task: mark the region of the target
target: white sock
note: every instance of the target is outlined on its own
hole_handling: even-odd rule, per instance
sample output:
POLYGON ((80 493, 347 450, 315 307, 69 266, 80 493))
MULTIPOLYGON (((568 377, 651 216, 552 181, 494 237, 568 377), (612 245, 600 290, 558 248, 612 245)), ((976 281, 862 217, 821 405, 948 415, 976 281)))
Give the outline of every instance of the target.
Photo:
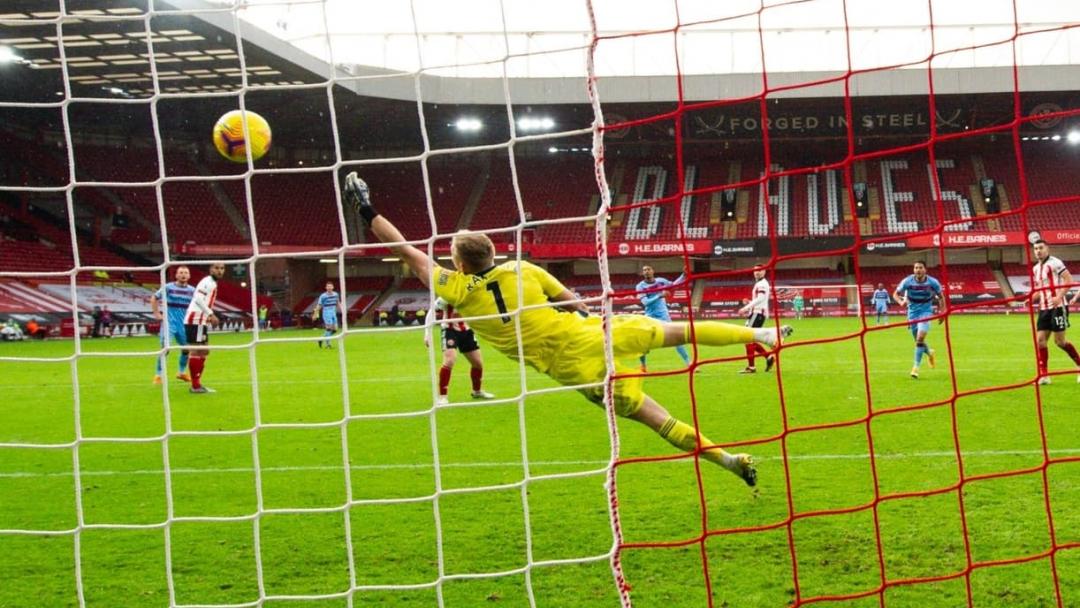
POLYGON ((776 331, 775 328, 754 328, 754 338, 755 342, 760 342, 771 343, 775 338, 776 331))

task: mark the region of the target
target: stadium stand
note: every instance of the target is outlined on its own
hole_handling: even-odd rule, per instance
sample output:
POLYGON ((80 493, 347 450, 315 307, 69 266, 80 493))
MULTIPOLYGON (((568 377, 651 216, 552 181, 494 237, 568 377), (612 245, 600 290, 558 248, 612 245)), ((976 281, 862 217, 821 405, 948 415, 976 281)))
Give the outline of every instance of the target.
POLYGON ((1027 294, 1031 289, 1031 284, 1032 268, 1025 264, 1012 263, 1003 265, 1002 270, 1006 277, 1013 292, 1018 295, 1027 294))
POLYGON ((397 290, 381 303, 380 310, 388 310, 396 307, 401 311, 414 311, 430 308, 430 297, 428 291, 404 290, 397 290))
POLYGON ((61 295, 57 295, 39 291, 35 286, 27 282, 3 278, 0 282, 0 299, 5 307, 5 312, 17 312, 70 313, 71 307, 70 291, 61 295))
POLYGON ((18 313, 27 310, 33 310, 40 307, 26 300, 18 294, 9 291, 7 285, 8 281, 0 281, 0 312, 7 313, 18 313))
MULTIPOLYGON (((349 321, 362 317, 381 295, 390 288, 394 278, 385 276, 350 277, 347 281, 348 296, 345 303, 349 321)), ((300 299, 293 308, 293 312, 300 315, 310 315, 322 290, 310 292, 300 299)), ((334 281, 336 291, 341 292, 341 286, 339 281, 334 281)))
MULTIPOLYGON (((407 239, 422 239, 430 237, 432 233, 430 220, 426 212, 418 211, 424 208, 426 196, 422 171, 418 163, 393 165, 373 165, 365 168, 364 177, 371 187, 376 200, 388 201, 380 209, 391 219, 407 239)), ((458 229, 460 220, 481 172, 481 167, 468 163, 459 163, 431 157, 428 162, 428 171, 437 231, 442 234, 450 234, 458 229)), ((485 209, 485 204, 480 204, 477 209, 485 209)), ((369 233, 368 240, 374 240, 369 233)))
MULTIPOLYGON (((63 221, 39 212, 23 213, 8 206, 4 211, 2 236, 0 236, 0 264, 5 270, 55 272, 68 270, 74 265, 70 233, 66 226, 62 228, 53 223, 63 221)), ((100 246, 93 245, 85 233, 78 234, 80 262, 85 266, 133 266, 136 262, 100 246)))
MULTIPOLYGON (((518 181, 524 210, 530 220, 545 220, 588 215, 590 195, 595 195, 595 177, 585 164, 554 161, 550 163, 537 163, 535 172, 532 161, 519 161, 518 181)), ((483 197, 483 204, 478 205, 470 227, 479 228, 496 228, 516 225, 520 217, 516 204, 515 194, 509 172, 505 171, 490 175, 483 197)), ((579 222, 545 225, 538 230, 548 242, 578 242, 591 240, 594 231, 583 222, 579 222)), ((505 242, 513 235, 497 234, 492 237, 505 242)))
MULTIPOLYGON (((939 209, 934 200, 927 154, 918 150, 859 163, 874 199, 864 234, 880 235, 933 227, 942 211, 946 220, 960 219, 962 204, 975 221, 957 228, 1011 231, 1080 225, 1080 200, 1028 208, 1026 224, 1018 212, 1024 199, 1011 146, 995 149, 962 143, 938 148, 938 176, 946 198, 939 209), (1002 218, 980 221, 976 186, 981 176, 993 177, 1003 195, 1002 218)), ((762 238, 767 204, 781 239, 853 235, 856 227, 839 197, 844 174, 818 171, 772 179, 768 189, 774 198, 764 201, 762 188, 752 185, 741 189, 739 217, 733 222, 719 221, 717 195, 695 196, 688 219, 696 235, 715 241, 762 238)), ((237 166, 214 164, 209 169, 197 153, 187 148, 167 148, 165 175, 206 176, 200 180, 163 183, 166 223, 170 242, 238 246, 248 242, 247 194, 242 180, 228 179, 237 166)), ((333 171, 258 175, 252 178, 254 220, 260 244, 334 248, 341 244, 333 171)), ((515 226, 519 219, 514 188, 503 151, 455 159, 434 156, 427 160, 437 230, 448 235, 465 224, 477 230, 515 226)), ((517 177, 527 221, 586 216, 596 208, 595 177, 587 164, 565 155, 546 157, 525 155, 517 159, 517 177)), ((22 212, 8 200, 4 209, 0 267, 22 271, 55 271, 71 268, 73 257, 64 218, 22 212)), ((102 232, 112 245, 140 247, 157 238, 146 226, 158 221, 157 196, 151 186, 76 188, 77 207, 83 222, 87 212, 107 224, 113 213, 131 211, 138 219, 102 232)), ((422 239, 430 234, 430 219, 411 207, 426 198, 422 168, 419 162, 367 165, 365 175, 377 196, 404 202, 382 208, 410 238, 422 239)), ((74 150, 78 179, 131 183, 154 181, 159 174, 155 150, 129 147, 117 159, 115 148, 79 143, 74 150)), ((1023 153, 1030 201, 1065 198, 1080 189, 1075 167, 1080 161, 1042 143, 1024 142, 1023 153)), ((679 190, 672 162, 621 158, 609 162, 608 173, 617 203, 671 196, 679 190)), ((677 240, 682 202, 674 202, 654 214, 648 206, 633 214, 616 206, 610 219, 610 240, 677 240)), ((704 156, 686 164, 687 178, 697 189, 760 178, 763 161, 751 154, 735 160, 704 156)), ((949 266, 949 289, 954 302, 1002 298, 1005 292, 985 264, 949 266)), ((22 183, 49 184, 66 180, 63 152, 17 141, 16 148, 35 169, 20 165, 22 183)), ((594 227, 585 220, 540 226, 523 234, 526 243, 593 243, 594 227)), ((850 279, 831 268, 779 269, 771 277, 783 297, 782 287, 841 285, 850 279)), ((721 308, 740 303, 750 282, 743 277, 708 278, 700 298, 703 307, 721 308)), ((389 277, 350 280, 349 317, 363 315, 392 285, 389 277)), ((427 291, 414 279, 406 279, 379 305, 382 310, 397 305, 403 310, 427 307, 427 291)), ((80 258, 84 265, 128 266, 133 260, 97 245, 90 233, 79 233, 80 258)), ((861 290, 880 279, 890 287, 910 269, 864 267, 861 290)), ((803 158, 773 158, 774 170, 812 166, 808 159, 829 157, 829 150, 810 144, 803 158)), ((240 311, 251 311, 249 290, 233 285, 222 289, 222 301, 240 311)), ((98 286, 79 302, 108 301, 113 310, 132 308, 130 301, 110 299, 109 293, 127 288, 98 286)), ((599 294, 599 277, 586 275, 565 278, 565 283, 586 297, 599 294)), ((1026 266, 1006 266, 1005 272, 1015 290, 1027 281, 1026 266)), ((615 291, 630 292, 640 278, 632 274, 612 276, 615 291)), ((24 305, 9 286, 0 293, 0 306, 10 310, 24 305)), ((297 313, 311 312, 314 292, 290 307, 297 313)), ((134 274, 137 282, 157 284, 156 271, 134 274)), ((626 292, 615 304, 632 310, 636 300, 626 292)), ((510 237, 496 232, 494 240, 505 243, 510 237)), ((259 302, 272 306, 272 300, 260 295, 259 302)), ((38 292, 36 284, 15 282, 38 292)))
MULTIPOLYGON (((1016 161, 1009 146, 990 152, 972 144, 955 144, 937 153, 938 174, 945 197, 940 212, 933 196, 929 158, 925 152, 908 152, 860 163, 875 202, 866 223, 870 234, 883 235, 933 227, 942 212, 946 220, 962 219, 961 211, 978 220, 978 204, 970 199, 981 175, 995 179, 1004 195, 1004 212, 1017 212, 1023 200, 1016 161)), ((166 175, 207 176, 193 181, 167 182, 162 187, 169 240, 174 243, 237 245, 248 242, 246 190, 243 181, 209 173, 190 149, 166 149, 166 175)), ((340 245, 334 182, 336 174, 327 172, 256 175, 252 180, 256 228, 261 243, 332 247, 340 245)), ((448 235, 466 222, 472 229, 496 229, 517 225, 519 216, 508 165, 502 152, 460 160, 432 157, 427 162, 438 231, 448 235)), ((649 206, 635 213, 619 209, 617 205, 673 195, 680 188, 671 162, 620 160, 612 162, 607 173, 615 194, 610 239, 678 239, 681 201, 667 204, 654 214, 649 206)), ((843 173, 822 171, 773 178, 768 188, 779 237, 838 236, 854 234, 854 224, 837 192, 832 193, 840 215, 829 222, 829 187, 843 189, 843 173), (815 193, 816 211, 811 215, 810 190, 815 193), (820 227, 811 227, 815 215, 820 227)), ((529 156, 518 158, 518 182, 527 219, 546 220, 588 215, 596 207, 595 178, 589 166, 565 157, 540 159, 529 156)), ((385 207, 385 212, 412 240, 430 236, 430 219, 412 208, 425 199, 423 175, 419 162, 366 166, 365 175, 377 197, 395 197, 402 204, 385 207)), ((144 244, 155 237, 146 226, 158 223, 157 199, 152 186, 106 188, 77 188, 78 204, 104 217, 125 209, 134 210, 141 219, 107 233, 115 244, 144 244)), ((145 184, 158 178, 156 151, 129 147, 118 160, 114 149, 82 143, 74 149, 78 179, 145 184)), ((1039 142, 1025 142, 1023 149, 1030 201, 1065 198, 1080 188, 1076 178, 1079 161, 1039 142)), ((693 199, 688 224, 706 238, 754 239, 766 235, 763 189, 752 184, 739 192, 745 204, 731 231, 719 219, 710 194, 693 199)), ((762 160, 749 155, 737 161, 702 158, 686 165, 687 178, 697 189, 759 179, 762 173, 762 160)), ((26 181, 52 183, 67 178, 60 148, 52 153, 14 138, 39 175, 26 181)), ((591 242, 595 232, 589 221, 543 225, 523 238, 548 243, 591 242)), ((1027 223, 1033 228, 1080 225, 1080 201, 1030 208, 1027 223)), ((1001 230, 1018 231, 1024 229, 1019 215, 1012 213, 995 221, 1001 230)), ((804 159, 773 158, 773 171, 809 165, 804 159)), ((958 225, 950 230, 986 229, 984 222, 958 225)), ((498 232, 494 240, 508 242, 510 237, 498 232)), ((829 158, 829 149, 822 147, 816 155, 829 158)))
MULTIPOLYGON (((299 173, 256 175, 250 180, 256 232, 260 243, 275 245, 315 245, 328 247, 339 247, 342 243, 335 191, 335 173, 299 173)), ((243 216, 247 215, 246 193, 243 181, 221 181, 222 186, 243 216)))

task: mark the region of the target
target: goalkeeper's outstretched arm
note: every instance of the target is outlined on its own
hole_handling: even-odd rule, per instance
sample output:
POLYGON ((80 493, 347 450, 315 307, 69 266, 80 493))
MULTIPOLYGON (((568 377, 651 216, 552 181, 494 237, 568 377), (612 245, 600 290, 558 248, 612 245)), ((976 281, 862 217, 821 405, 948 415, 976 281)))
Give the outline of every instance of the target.
POLYGON ((400 256, 425 286, 429 286, 431 275, 435 262, 423 251, 414 246, 404 243, 405 239, 399 230, 387 219, 376 211, 371 202, 369 187, 354 171, 345 176, 344 194, 346 201, 353 205, 379 241, 388 244, 391 251, 400 256))

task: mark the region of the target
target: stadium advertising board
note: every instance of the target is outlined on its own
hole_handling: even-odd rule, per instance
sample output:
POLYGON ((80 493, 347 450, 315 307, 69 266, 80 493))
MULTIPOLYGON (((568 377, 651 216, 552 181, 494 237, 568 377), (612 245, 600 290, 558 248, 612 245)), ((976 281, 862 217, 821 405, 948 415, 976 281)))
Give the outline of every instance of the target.
MULTIPOLYGON (((755 257, 759 256, 759 241, 751 240, 727 240, 715 242, 712 248, 712 255, 715 257, 755 257)), ((768 241, 762 241, 764 244, 764 251, 768 252, 768 241)))
MULTIPOLYGON (((835 237, 801 238, 779 237, 777 241, 777 254, 782 255, 789 255, 818 252, 839 251, 852 247, 854 240, 850 237, 835 237)), ((727 241, 716 241, 712 248, 712 256, 717 257, 769 257, 772 253, 772 245, 769 239, 762 239, 727 241)))
MULTIPOLYGON (((821 108, 808 108, 801 111, 787 112, 778 112, 764 119, 764 123, 772 134, 796 133, 800 135, 834 135, 846 133, 849 123, 843 111, 829 112, 821 108)), ((760 136, 763 120, 749 109, 742 113, 727 109, 714 111, 695 116, 689 127, 691 136, 701 137, 760 136)), ((856 116, 856 129, 873 132, 895 132, 902 133, 926 131, 930 122, 928 112, 922 111, 899 110, 895 111, 870 111, 856 116)), ((952 109, 937 115, 938 122, 955 122, 963 117, 963 109, 952 109)))
POLYGON ((807 238, 789 238, 779 239, 777 247, 779 255, 787 255, 844 250, 853 246, 855 240, 851 237, 827 237, 807 238))
MULTIPOLYGON (((925 98, 916 96, 866 96, 852 99, 850 119, 843 106, 830 99, 786 99, 770 107, 764 117, 757 103, 738 104, 692 112, 685 124, 686 139, 703 141, 736 138, 759 139, 764 126, 772 137, 843 136, 851 129, 856 135, 927 135, 932 122, 938 132, 961 132, 968 129, 991 126, 996 111, 1012 113, 1013 98, 1008 92, 981 95, 978 110, 973 107, 969 97, 958 95, 937 95, 934 112, 925 109, 925 98)), ((1036 118, 1024 126, 1033 129, 1044 130, 1058 127, 1062 120, 1061 113, 1074 104, 1066 95, 1046 92, 1024 100, 1022 114, 1036 118)), ((644 136, 648 127, 638 127, 644 136)))
POLYGON ((1080 243, 1080 229, 1073 229, 1069 230, 1046 230, 1041 235, 1048 243, 1057 244, 1076 244, 1080 243))
POLYGON ((888 254, 897 253, 903 253, 907 251, 908 247, 908 242, 904 241, 881 241, 877 242, 874 241, 863 244, 863 250, 868 253, 888 254))
MULTIPOLYGON (((709 256, 712 249, 712 240, 689 240, 684 243, 678 240, 652 240, 608 242, 608 257, 653 257, 689 255, 694 256, 709 256)), ((584 243, 530 243, 525 250, 532 258, 543 259, 556 259, 594 257, 596 253, 596 244, 586 242, 584 243)))
MULTIPOLYGON (((921 249, 944 246, 948 248, 983 247, 1027 245, 1027 240, 1023 232, 947 232, 942 235, 936 234, 920 235, 908 238, 906 242, 908 248, 921 249)), ((1051 242, 1050 235, 1044 235, 1047 241, 1051 242)))
POLYGON ((712 240, 689 240, 685 241, 673 240, 668 241, 658 240, 649 240, 647 241, 629 241, 613 242, 608 244, 608 253, 609 257, 634 256, 646 257, 651 256, 688 255, 709 255, 712 248, 712 240))

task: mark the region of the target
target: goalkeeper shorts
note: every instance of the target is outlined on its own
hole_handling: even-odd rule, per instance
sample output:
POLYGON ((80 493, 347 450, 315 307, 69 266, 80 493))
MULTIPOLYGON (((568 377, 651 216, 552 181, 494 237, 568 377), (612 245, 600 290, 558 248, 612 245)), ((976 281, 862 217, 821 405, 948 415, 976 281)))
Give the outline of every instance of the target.
MULTIPOLYGON (((611 318, 611 326, 616 376, 612 384, 615 412, 621 416, 629 416, 639 411, 644 399, 643 378, 632 374, 637 373, 637 366, 622 362, 627 359, 636 359, 663 343, 663 322, 640 315, 616 315, 611 318)), ((548 375, 560 383, 567 386, 597 383, 601 384, 578 389, 584 396, 595 403, 603 405, 604 387, 607 371, 604 349, 604 335, 601 317, 589 317, 578 332, 567 338, 548 371, 548 375)))

